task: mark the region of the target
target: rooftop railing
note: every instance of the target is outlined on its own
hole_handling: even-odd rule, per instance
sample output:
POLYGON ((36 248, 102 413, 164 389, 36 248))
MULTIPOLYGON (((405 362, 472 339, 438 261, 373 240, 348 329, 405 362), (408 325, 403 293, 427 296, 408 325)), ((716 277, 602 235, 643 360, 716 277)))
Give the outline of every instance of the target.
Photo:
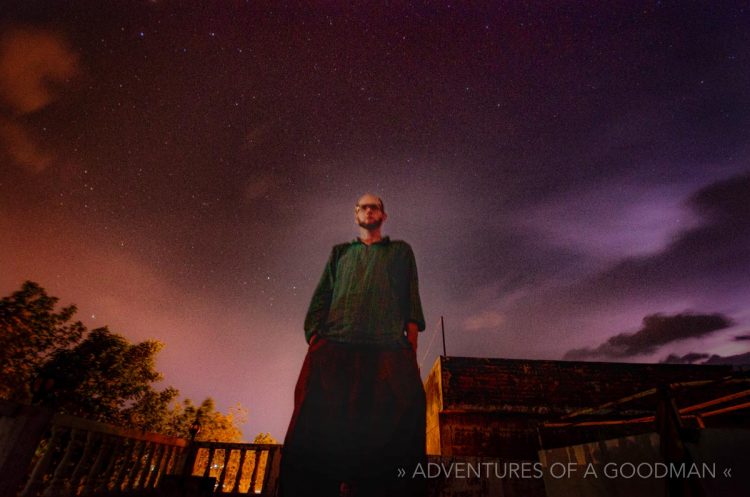
POLYGON ((185 481, 200 479, 203 489, 215 495, 275 495, 281 452, 279 445, 271 445, 201 442, 190 444, 188 440, 123 428, 62 414, 55 414, 49 409, 0 401, 0 497, 56 497, 130 495, 170 495, 175 492, 184 493, 186 486, 185 481))

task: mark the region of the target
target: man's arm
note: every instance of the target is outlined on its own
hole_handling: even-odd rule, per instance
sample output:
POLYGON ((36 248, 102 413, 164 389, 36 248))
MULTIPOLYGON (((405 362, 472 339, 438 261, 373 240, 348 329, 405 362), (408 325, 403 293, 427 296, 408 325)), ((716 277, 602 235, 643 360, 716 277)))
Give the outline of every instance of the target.
MULTIPOLYGON (((407 335, 408 337, 409 325, 415 325, 417 331, 421 331, 425 329, 425 324, 419 292, 419 288, 416 261, 411 247, 407 245, 407 265, 406 274, 408 289, 407 296, 408 300, 406 309, 407 335)), ((412 343, 416 346, 416 337, 412 343)))
POLYGON ((313 335, 319 333, 323 328, 327 320, 333 291, 333 287, 335 279, 336 251, 335 246, 330 255, 321 277, 311 300, 304 323, 305 337, 307 342, 310 343, 313 335))
POLYGON ((406 332, 407 330, 407 338, 413 350, 416 354, 418 342, 418 337, 419 331, 417 323, 411 321, 407 323, 406 332))

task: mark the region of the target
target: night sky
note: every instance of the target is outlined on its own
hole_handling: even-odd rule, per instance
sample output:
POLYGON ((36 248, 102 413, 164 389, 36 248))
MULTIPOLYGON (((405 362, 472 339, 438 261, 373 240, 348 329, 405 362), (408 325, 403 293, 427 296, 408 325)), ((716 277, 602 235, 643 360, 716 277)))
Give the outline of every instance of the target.
POLYGON ((153 338, 166 342, 157 364, 166 381, 197 402, 211 395, 222 410, 239 402, 249 409, 246 439, 262 431, 282 440, 292 409, 294 384, 306 350, 302 327, 305 311, 332 245, 356 237, 352 206, 361 193, 381 194, 389 215, 384 234, 410 242, 416 255, 428 328, 421 336, 418 358, 424 377, 442 348, 438 321, 445 315, 448 355, 655 362, 691 354, 732 356, 750 351, 750 13, 745 2, 475 2, 388 2, 323 2, 316 8, 284 2, 69 1, 39 2, 24 0, 0 6, 0 294, 8 295, 31 278, 67 304, 78 304, 80 318, 90 328, 106 325, 133 341, 153 338), (721 314, 733 323, 722 329, 649 331, 642 318, 655 314, 721 314))

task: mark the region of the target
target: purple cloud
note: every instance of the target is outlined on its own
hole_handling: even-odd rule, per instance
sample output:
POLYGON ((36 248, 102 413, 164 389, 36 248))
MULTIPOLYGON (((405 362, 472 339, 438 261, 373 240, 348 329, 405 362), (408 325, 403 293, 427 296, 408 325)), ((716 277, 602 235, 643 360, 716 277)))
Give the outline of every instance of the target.
POLYGON ((661 346, 670 343, 692 338, 700 337, 731 326, 731 320, 720 314, 691 314, 686 313, 670 316, 665 316, 658 313, 644 317, 642 328, 633 334, 621 333, 610 338, 602 344, 595 348, 583 348, 570 350, 565 355, 565 359, 582 360, 599 357, 621 358, 653 353, 661 346))

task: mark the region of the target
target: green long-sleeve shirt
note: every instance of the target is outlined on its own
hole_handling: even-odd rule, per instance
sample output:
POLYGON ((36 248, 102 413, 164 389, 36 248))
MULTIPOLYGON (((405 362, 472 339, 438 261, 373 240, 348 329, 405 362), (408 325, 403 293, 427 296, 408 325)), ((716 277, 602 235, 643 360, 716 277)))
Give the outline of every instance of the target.
POLYGON ((334 246, 319 283, 312 298, 304 324, 306 338, 308 342, 314 332, 331 341, 350 343, 392 345, 405 343, 403 332, 408 322, 415 322, 420 332, 425 326, 419 293, 417 271, 413 251, 405 241, 393 241, 385 236, 381 241, 368 246, 357 239, 351 242, 334 246))

